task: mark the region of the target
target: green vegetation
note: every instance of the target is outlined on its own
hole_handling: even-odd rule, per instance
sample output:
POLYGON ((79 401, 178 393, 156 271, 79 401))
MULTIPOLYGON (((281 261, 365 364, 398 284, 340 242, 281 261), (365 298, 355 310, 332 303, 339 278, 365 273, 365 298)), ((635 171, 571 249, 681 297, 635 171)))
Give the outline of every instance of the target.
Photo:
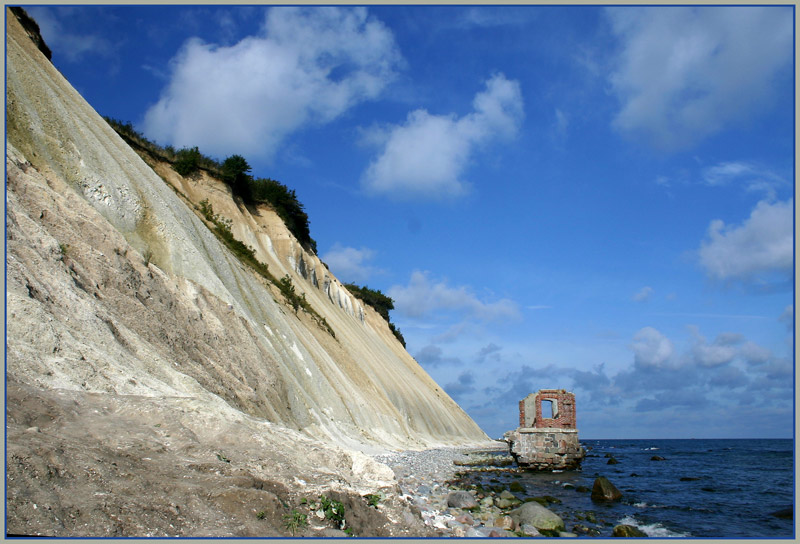
POLYGON ((283 515, 284 523, 285 527, 290 531, 294 538, 296 530, 308 526, 307 515, 297 511, 293 509, 290 514, 283 515))
POLYGON ((131 145, 145 151, 154 157, 170 163, 175 171, 185 176, 202 169, 227 183, 235 196, 239 196, 247 204, 266 203, 272 207, 302 246, 316 254, 316 241, 310 237, 309 219, 297 197, 295 192, 276 180, 252 177, 249 173, 251 169, 245 158, 237 154, 229 156, 222 163, 201 153, 197 147, 185 148, 177 151, 171 146, 163 147, 149 140, 136 130, 131 123, 107 117, 103 117, 111 127, 127 142, 131 145))
POLYGON ((199 167, 201 156, 197 147, 191 148, 184 148, 175 153, 176 159, 172 165, 173 169, 181 175, 186 176, 196 171, 199 167))
POLYGON ((404 338, 397 327, 390 321, 389 311, 394 309, 394 301, 379 290, 371 289, 365 286, 359 286, 353 283, 343 284, 347 290, 377 311, 387 322, 391 331, 404 347, 406 346, 404 338))
POLYGON ((198 206, 203 217, 213 225, 212 231, 216 234, 218 239, 223 242, 240 261, 252 268, 268 281, 275 285, 297 314, 298 309, 302 309, 314 318, 314 320, 335 339, 335 334, 325 318, 313 309, 306 299, 305 294, 298 295, 288 274, 279 280, 274 277, 268 270, 268 266, 257 259, 254 249, 234 237, 231 229, 232 221, 214 213, 213 207, 209 200, 205 199, 200 202, 198 206))
POLYGON ((377 509, 380 502, 383 498, 381 494, 368 494, 364 496, 369 506, 377 509))

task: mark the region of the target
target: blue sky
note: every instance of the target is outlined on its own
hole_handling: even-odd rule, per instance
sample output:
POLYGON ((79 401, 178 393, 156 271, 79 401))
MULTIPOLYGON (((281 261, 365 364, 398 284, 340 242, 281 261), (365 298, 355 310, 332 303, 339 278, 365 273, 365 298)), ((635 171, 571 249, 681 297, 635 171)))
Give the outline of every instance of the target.
POLYGON ((565 388, 576 393, 580 434, 584 438, 793 437, 794 149, 793 7, 397 6, 343 8, 39 6, 29 8, 53 53, 53 62, 100 114, 127 120, 161 145, 192 146, 220 159, 235 153, 247 157, 255 175, 277 179, 294 189, 309 214, 320 256, 341 279, 380 289, 396 300, 392 318, 405 336, 409 352, 493 438, 517 426, 517 401, 540 388, 565 388))

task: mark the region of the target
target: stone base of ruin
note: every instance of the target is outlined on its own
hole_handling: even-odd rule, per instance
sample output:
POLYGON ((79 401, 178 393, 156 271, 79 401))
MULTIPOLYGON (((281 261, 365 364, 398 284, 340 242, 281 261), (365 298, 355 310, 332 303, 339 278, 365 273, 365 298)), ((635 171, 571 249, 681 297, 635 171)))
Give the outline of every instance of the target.
POLYGON ((576 429, 538 428, 528 428, 522 427, 507 433, 504 437, 509 446, 509 452, 521 467, 534 470, 567 470, 578 469, 586 453, 578 441, 578 433, 576 429))

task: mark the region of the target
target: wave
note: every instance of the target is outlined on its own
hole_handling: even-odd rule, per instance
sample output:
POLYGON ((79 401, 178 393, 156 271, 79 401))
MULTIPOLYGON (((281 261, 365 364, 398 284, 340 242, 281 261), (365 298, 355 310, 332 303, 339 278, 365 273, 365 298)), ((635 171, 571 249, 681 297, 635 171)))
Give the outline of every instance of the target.
POLYGON ((691 537, 690 533, 684 533, 668 529, 659 523, 647 524, 639 522, 630 516, 626 516, 617 523, 634 526, 644 532, 649 537, 664 538, 687 537, 691 537))

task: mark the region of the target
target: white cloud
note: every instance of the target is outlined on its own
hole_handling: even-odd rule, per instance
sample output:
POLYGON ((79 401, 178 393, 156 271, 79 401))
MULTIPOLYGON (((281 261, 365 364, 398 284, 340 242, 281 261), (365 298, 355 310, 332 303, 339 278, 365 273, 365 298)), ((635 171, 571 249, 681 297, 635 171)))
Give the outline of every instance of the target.
POLYGON ((637 332, 630 347, 634 353, 634 361, 636 366, 643 368, 660 368, 665 366, 673 355, 674 349, 671 341, 657 330, 651 327, 645 327, 637 332))
POLYGON ((703 170, 703 178, 706 184, 713 186, 722 186, 731 183, 740 183, 750 192, 764 192, 768 198, 774 198, 778 187, 787 185, 784 179, 772 172, 747 162, 737 161, 723 162, 703 170))
POLYGON ((395 310, 409 317, 419 317, 428 316, 440 312, 454 312, 463 314, 467 317, 485 320, 499 320, 516 318, 520 316, 517 304, 507 298, 489 302, 480 301, 467 286, 451 287, 444 281, 432 281, 427 272, 414 271, 407 286, 393 286, 388 290, 388 294, 394 301, 395 310))
POLYGON ((749 281, 760 276, 777 273, 783 275, 790 275, 793 264, 793 199, 783 202, 774 202, 762 201, 758 203, 747 220, 739 226, 731 225, 726 226, 722 220, 713 220, 709 227, 706 240, 702 242, 699 251, 700 262, 710 277, 723 280, 734 279, 749 281))
POLYGON ((337 242, 330 250, 320 257, 322 261, 326 263, 337 276, 344 281, 364 281, 377 271, 377 269, 367 264, 375 255, 374 251, 363 247, 359 249, 343 246, 337 242))
POLYGON ((621 101, 621 109, 614 121, 615 127, 628 134, 645 136, 657 147, 669 150, 687 147, 769 104, 775 79, 782 74, 789 76, 793 55, 793 22, 791 7, 715 6, 711 7, 621 7, 607 9, 613 32, 620 39, 621 47, 617 65, 610 77, 611 86, 621 101))
POLYGON ((731 362, 739 353, 739 349, 734 346, 742 342, 743 338, 742 334, 728 333, 724 333, 718 336, 712 344, 708 344, 707 340, 699 334, 699 330, 695 327, 691 327, 692 333, 695 338, 691 353, 693 362, 699 366, 709 368, 721 366, 731 362))
POLYGON ((486 90, 477 94, 473 101, 473 112, 458 119, 455 115, 432 115, 422 108, 408 114, 405 124, 371 131, 368 139, 383 146, 379 156, 370 163, 362 178, 363 187, 373 193, 389 194, 401 198, 439 198, 461 196, 469 190, 462 176, 478 146, 496 139, 509 139, 516 134, 523 116, 523 100, 518 82, 506 79, 504 75, 498 73, 486 82, 486 90))
POLYGON ((639 291, 633 295, 632 300, 636 302, 644 302, 650 299, 654 291, 651 287, 645 286, 639 291))
POLYGON ((157 103, 146 112, 143 131, 151 138, 180 147, 197 145, 206 153, 220 157, 233 153, 271 158, 286 137, 308 124, 329 122, 357 103, 377 97, 393 76, 401 58, 391 33, 383 24, 368 17, 365 8, 348 9, 329 7, 282 7, 270 9, 260 34, 245 38, 230 47, 206 43, 197 38, 189 39, 171 63, 171 79, 157 103))

